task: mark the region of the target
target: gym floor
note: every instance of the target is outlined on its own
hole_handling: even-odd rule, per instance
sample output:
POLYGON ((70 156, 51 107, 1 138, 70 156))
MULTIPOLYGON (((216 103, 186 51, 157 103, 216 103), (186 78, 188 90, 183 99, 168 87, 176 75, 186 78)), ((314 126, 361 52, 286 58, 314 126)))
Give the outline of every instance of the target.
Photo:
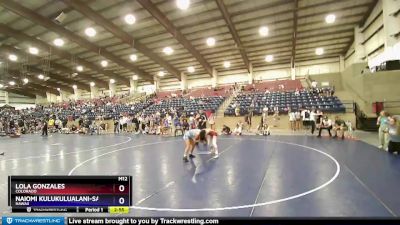
MULTIPOLYGON (((352 140, 337 140, 307 136, 220 136, 218 140, 220 155, 219 159, 213 159, 207 154, 199 154, 189 163, 183 163, 182 158, 184 145, 182 137, 167 137, 136 135, 104 135, 92 136, 51 134, 47 138, 36 135, 26 135, 16 139, 4 137, 0 138, 0 151, 5 151, 5 156, 0 156, 0 214, 9 214, 7 203, 7 175, 133 175, 133 206, 130 212, 130 216, 193 216, 270 217, 392 217, 400 215, 400 156, 390 154, 364 142, 352 140)), ((200 143, 199 152, 205 151, 200 143)))

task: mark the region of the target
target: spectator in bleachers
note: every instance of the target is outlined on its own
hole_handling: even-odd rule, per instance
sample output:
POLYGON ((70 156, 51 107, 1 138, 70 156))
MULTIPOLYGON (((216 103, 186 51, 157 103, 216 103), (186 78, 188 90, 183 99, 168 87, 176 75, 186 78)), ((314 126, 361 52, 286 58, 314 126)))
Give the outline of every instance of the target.
POLYGON ((321 137, 321 133, 324 129, 328 130, 329 136, 332 137, 331 131, 332 127, 332 122, 326 115, 322 120, 320 125, 319 132, 319 133, 317 137, 321 137))
POLYGON ((314 80, 311 82, 311 85, 312 89, 316 89, 318 84, 318 82, 314 80))
POLYGON ((379 144, 378 148, 381 148, 386 150, 388 146, 388 131, 389 127, 388 114, 384 111, 382 111, 381 110, 380 115, 377 119, 377 125, 379 126, 378 133, 379 140, 379 144))
POLYGON ((397 152, 397 154, 400 154, 400 120, 399 116, 392 116, 388 118, 389 125, 388 128, 389 139, 388 148, 388 152, 391 153, 397 152))
POLYGON ((297 87, 295 93, 294 91, 295 96, 300 96, 300 92, 298 88, 297 87))

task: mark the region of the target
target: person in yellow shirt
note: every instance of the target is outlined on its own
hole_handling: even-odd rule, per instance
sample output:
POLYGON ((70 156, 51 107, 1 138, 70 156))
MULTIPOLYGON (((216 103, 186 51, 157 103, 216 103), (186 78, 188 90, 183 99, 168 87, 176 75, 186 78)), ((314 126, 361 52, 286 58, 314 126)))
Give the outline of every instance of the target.
POLYGON ((54 127, 55 121, 53 118, 50 118, 48 122, 48 124, 49 128, 50 128, 54 127))

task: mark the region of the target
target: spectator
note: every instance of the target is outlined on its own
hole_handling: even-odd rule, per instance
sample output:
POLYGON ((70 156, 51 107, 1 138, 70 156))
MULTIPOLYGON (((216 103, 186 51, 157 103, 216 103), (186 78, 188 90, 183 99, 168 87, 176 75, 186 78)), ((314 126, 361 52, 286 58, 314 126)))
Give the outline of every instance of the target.
POLYGON ((345 128, 347 128, 344 120, 340 119, 339 115, 338 117, 337 115, 335 118, 334 127, 333 125, 333 130, 335 133, 334 138, 337 138, 341 133, 341 137, 343 140, 345 136, 345 132, 347 129, 345 128))
POLYGON ((234 135, 240 135, 242 134, 243 124, 240 120, 236 125, 236 126, 233 132, 234 135))
POLYGON ((295 120, 295 124, 296 130, 300 130, 301 126, 301 114, 299 110, 296 110, 294 114, 295 120))
POLYGON ((235 116, 238 117, 240 116, 240 106, 238 105, 236 105, 235 112, 235 116))
POLYGON ((389 125, 388 126, 389 141, 388 146, 388 152, 391 153, 397 152, 398 155, 400 152, 400 123, 399 116, 392 116, 388 118, 389 125))
POLYGON ((182 128, 184 131, 188 131, 190 128, 190 126, 186 118, 184 119, 183 120, 182 124, 182 128))
POLYGON ((332 122, 326 115, 321 122, 318 136, 316 137, 321 137, 321 133, 324 129, 328 130, 329 136, 332 137, 331 132, 332 126, 332 122))
POLYGON ((230 128, 231 127, 229 127, 225 125, 223 125, 222 132, 221 133, 225 135, 230 135, 232 132, 230 128))
POLYGON ((379 140, 379 144, 378 148, 384 149, 387 150, 388 146, 388 127, 388 116, 386 112, 381 110, 380 115, 377 119, 377 125, 379 126, 378 133, 379 140))
POLYGON ((212 111, 208 119, 208 123, 210 124, 210 129, 215 130, 215 115, 212 111))
POLYGON ((305 110, 304 108, 301 112, 302 122, 304 124, 302 124, 304 128, 308 129, 310 126, 310 110, 305 108, 305 110))
POLYGON ((42 136, 48 136, 48 122, 45 120, 43 120, 42 129, 42 136))
POLYGON ((288 112, 290 127, 292 131, 295 131, 296 129, 296 124, 295 113, 293 110, 292 112, 290 108, 288 112))
POLYGON ((315 109, 312 109, 310 113, 310 122, 311 130, 311 134, 315 134, 314 133, 316 126, 316 117, 317 115, 315 109))
POLYGON ((120 128, 119 121, 117 118, 114 118, 114 133, 119 133, 120 129, 118 128, 120 128))

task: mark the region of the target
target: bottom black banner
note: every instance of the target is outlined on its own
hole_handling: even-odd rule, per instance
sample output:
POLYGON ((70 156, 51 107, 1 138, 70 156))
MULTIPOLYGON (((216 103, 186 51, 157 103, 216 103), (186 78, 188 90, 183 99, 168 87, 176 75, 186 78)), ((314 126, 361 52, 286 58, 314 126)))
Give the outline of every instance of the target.
POLYGON ((120 225, 126 224, 139 225, 168 225, 172 224, 199 225, 232 225, 236 224, 245 225, 286 225, 304 224, 311 225, 339 225, 343 224, 350 225, 354 224, 371 225, 400 224, 400 219, 378 219, 374 218, 368 219, 369 218, 357 219, 339 219, 335 218, 329 219, 303 219, 305 218, 298 219, 276 218, 203 218, 174 218, 170 217, 150 218, 128 217, 67 217, 67 225, 88 224, 95 224, 111 225, 115 224, 120 225))

